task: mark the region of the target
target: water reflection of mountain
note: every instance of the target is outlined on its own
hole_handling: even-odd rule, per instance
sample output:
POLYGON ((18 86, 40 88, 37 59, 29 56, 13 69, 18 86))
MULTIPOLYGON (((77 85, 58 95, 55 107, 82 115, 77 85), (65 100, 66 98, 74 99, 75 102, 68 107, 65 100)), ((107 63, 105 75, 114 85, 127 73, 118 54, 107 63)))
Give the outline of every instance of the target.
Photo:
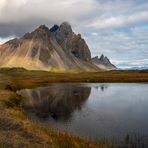
POLYGON ((18 93, 27 98, 29 98, 29 102, 25 105, 26 109, 30 110, 34 113, 39 117, 42 118, 46 118, 50 116, 51 116, 56 120, 69 120, 71 116, 72 113, 76 110, 81 110, 81 106, 83 105, 90 95, 91 89, 90 87, 80 86, 72 84, 54 84, 48 87, 44 87, 30 90, 28 89, 22 90, 18 93))
POLYGON ((99 91, 100 89, 103 93, 109 86, 108 84, 101 84, 94 87, 99 91))

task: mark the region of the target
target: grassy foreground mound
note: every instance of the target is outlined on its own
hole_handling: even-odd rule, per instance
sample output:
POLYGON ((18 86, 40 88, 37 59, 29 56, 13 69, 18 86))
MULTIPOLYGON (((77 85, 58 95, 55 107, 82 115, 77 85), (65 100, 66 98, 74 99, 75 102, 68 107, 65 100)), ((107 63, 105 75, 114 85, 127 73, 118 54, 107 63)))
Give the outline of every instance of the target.
POLYGON ((99 144, 94 144, 87 140, 78 138, 65 133, 61 133, 52 129, 43 127, 37 123, 33 123, 28 117, 24 109, 23 110, 23 105, 26 100, 27 99, 23 98, 16 93, 16 90, 24 88, 31 88, 56 82, 148 82, 148 71, 112 71, 108 72, 88 73, 52 73, 40 71, 29 71, 22 69, 13 68, 11 69, 0 69, 0 148, 6 148, 28 147, 32 148, 33 147, 40 148, 44 147, 50 148, 48 147, 55 148, 88 148, 86 147, 93 148, 97 147, 100 148, 108 148, 113 147, 112 143, 108 141, 100 141, 99 144))

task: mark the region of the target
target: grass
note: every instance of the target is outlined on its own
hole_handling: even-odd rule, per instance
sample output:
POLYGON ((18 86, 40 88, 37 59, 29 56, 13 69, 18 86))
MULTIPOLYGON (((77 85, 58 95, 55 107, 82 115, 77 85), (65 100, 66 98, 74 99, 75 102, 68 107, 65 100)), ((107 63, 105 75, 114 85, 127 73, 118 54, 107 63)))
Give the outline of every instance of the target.
POLYGON ((8 85, 10 82, 14 89, 27 88, 29 88, 56 82, 109 82, 134 82, 132 83, 139 82, 148 82, 148 70, 136 71, 117 71, 97 72, 92 72, 68 73, 54 73, 42 71, 28 71, 22 68, 20 69, 14 68, 8 69, 10 68, 3 68, 5 69, 0 69, 0 77, 2 78, 0 81, 0 85, 4 82, 4 84, 7 80, 8 85), (3 78, 4 81, 2 81, 3 78))
POLYGON ((24 88, 31 88, 39 86, 46 85, 50 83, 59 82, 148 82, 148 71, 111 71, 107 72, 85 73, 55 73, 39 71, 28 71, 22 68, 21 69, 15 68, 4 68, 0 70, 0 147, 4 148, 15 147, 13 148, 20 147, 34 147, 38 148, 42 147, 65 148, 97 148, 95 147, 104 148, 108 148, 113 147, 112 142, 107 140, 101 140, 96 144, 91 143, 88 139, 82 139, 65 133, 61 133, 52 129, 43 127, 37 123, 33 123, 28 117, 27 114, 23 108, 23 103, 28 100, 16 94, 16 90, 24 88))

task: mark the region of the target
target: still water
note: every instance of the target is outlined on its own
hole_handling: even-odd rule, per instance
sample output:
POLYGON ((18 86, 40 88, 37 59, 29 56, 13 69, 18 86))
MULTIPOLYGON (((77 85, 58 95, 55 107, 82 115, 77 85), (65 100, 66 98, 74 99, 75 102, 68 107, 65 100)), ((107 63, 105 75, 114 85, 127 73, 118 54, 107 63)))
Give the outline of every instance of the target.
POLYGON ((124 83, 126 84, 118 83, 92 83, 88 84, 82 83, 67 83, 61 84, 55 83, 57 84, 51 84, 46 87, 41 87, 33 89, 27 89, 21 90, 17 93, 29 99, 25 106, 28 112, 30 117, 33 121, 38 122, 46 126, 52 127, 57 129, 61 131, 65 131, 81 137, 89 138, 95 141, 100 138, 113 138, 118 139, 123 138, 127 135, 137 135, 140 137, 148 137, 148 84, 132 84, 124 83))

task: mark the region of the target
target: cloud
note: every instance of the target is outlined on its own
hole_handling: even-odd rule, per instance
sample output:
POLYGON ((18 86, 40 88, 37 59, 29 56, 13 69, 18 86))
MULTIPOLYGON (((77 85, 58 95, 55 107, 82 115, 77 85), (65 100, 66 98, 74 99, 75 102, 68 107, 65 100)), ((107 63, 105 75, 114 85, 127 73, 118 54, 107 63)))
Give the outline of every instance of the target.
POLYGON ((137 0, 125 0, 127 1, 119 0, 108 0, 107 2, 105 1, 100 7, 102 8, 98 8, 98 12, 100 12, 100 14, 93 18, 88 25, 88 27, 94 27, 98 29, 110 29, 121 28, 126 27, 130 25, 142 24, 143 23, 148 22, 148 2, 146 1, 140 1, 140 2, 137 0))
MULTIPOLYGON (((33 30, 41 24, 45 24, 50 27, 54 24, 59 24, 64 21, 69 21, 73 28, 76 33, 81 33, 86 40, 92 52, 92 56, 99 55, 103 53, 109 57, 113 62, 116 61, 117 65, 121 66, 120 61, 135 61, 144 59, 148 59, 148 39, 147 41, 148 33, 148 0, 83 0, 20 0, 0 0, 0 42, 2 43, 11 38, 17 36, 21 36, 25 33, 33 30)), ((143 63, 139 61, 142 64, 146 64, 148 63, 143 63)), ((125 62, 127 65, 129 64, 125 62)))
POLYGON ((60 23, 64 21, 68 21, 72 23, 73 24, 77 24, 79 20, 84 21, 82 20, 89 16, 94 11, 94 7, 96 2, 95 0, 55 0, 26 0, 0 0, 0 35, 3 36, 8 36, 14 34, 19 36, 26 32, 24 31, 29 31, 41 24, 46 24, 50 26, 51 26, 56 23, 60 23))
POLYGON ((94 36, 98 36, 98 33, 96 32, 92 32, 91 35, 94 36))
POLYGON ((122 69, 126 68, 135 67, 140 67, 138 68, 143 67, 147 67, 148 69, 148 59, 141 59, 137 60, 125 60, 127 61, 123 60, 113 61, 115 60, 111 61, 116 65, 118 65, 119 68, 124 68, 122 69))
POLYGON ((119 28, 134 24, 145 23, 143 22, 148 22, 148 2, 142 1, 144 2, 139 2, 139 0, 125 0, 127 1, 119 0, 84 0, 44 0, 0 0, 0 36, 4 36, 4 37, 12 35, 19 35, 17 36, 23 35, 26 31, 30 31, 34 28, 41 24, 45 24, 49 26, 49 27, 56 23, 58 24, 64 21, 69 21, 75 29, 81 32, 92 29, 90 28, 102 29, 115 28, 119 28))
POLYGON ((139 24, 146 22, 148 22, 148 11, 142 11, 144 12, 140 12, 128 15, 120 15, 108 17, 100 18, 93 21, 90 25, 90 27, 94 27, 99 29, 114 28, 119 28, 134 24, 138 24, 141 23, 139 24))

